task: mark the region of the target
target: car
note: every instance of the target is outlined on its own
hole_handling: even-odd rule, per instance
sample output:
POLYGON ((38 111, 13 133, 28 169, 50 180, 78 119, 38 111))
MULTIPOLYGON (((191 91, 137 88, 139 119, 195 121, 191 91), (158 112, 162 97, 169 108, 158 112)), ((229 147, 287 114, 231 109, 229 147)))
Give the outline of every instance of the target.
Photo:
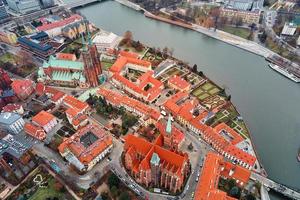
POLYGON ((192 196, 193 199, 194 197, 194 193, 193 191, 191 196, 192 196))
POLYGON ((199 180, 198 176, 195 181, 198 182, 199 180))

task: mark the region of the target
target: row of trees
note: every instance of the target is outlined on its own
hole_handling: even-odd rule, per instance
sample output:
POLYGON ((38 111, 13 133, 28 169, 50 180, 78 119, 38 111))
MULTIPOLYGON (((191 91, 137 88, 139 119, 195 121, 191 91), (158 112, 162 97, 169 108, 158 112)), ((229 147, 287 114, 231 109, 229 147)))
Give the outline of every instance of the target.
MULTIPOLYGON (((120 188, 121 184, 120 179, 113 173, 109 175, 107 183, 109 187, 110 191, 110 193, 113 198, 114 199, 118 198, 120 200, 131 200, 131 198, 128 192, 126 191, 122 191, 120 188)), ((103 200, 110 200, 111 198, 108 192, 104 192, 100 194, 103 200)))

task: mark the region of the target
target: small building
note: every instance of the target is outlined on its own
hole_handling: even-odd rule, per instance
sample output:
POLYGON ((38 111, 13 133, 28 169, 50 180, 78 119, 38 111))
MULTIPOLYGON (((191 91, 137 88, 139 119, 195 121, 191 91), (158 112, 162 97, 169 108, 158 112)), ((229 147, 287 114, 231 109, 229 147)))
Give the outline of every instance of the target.
POLYGON ((24 131, 29 135, 41 141, 43 141, 46 137, 46 132, 40 127, 36 126, 31 123, 25 123, 24 127, 24 131))
POLYGON ((19 115, 15 113, 7 112, 5 112, 0 114, 0 127, 9 132, 13 134, 17 134, 20 133, 23 129, 25 123, 22 117, 19 115))
POLYGON ((32 123, 37 126, 42 127, 47 133, 51 131, 57 124, 58 123, 56 117, 51 114, 47 112, 42 110, 41 112, 40 112, 32 118, 32 123))
POLYGON ((27 36, 23 36, 18 38, 18 43, 20 44, 21 48, 28 52, 37 56, 45 60, 46 59, 56 51, 54 47, 49 43, 49 39, 50 41, 48 34, 44 32, 40 32, 35 34, 27 36))
POLYGON ((12 82, 11 86, 14 91, 16 95, 19 99, 24 100, 28 98, 34 91, 34 82, 31 80, 27 79, 23 80, 17 79, 12 82))
POLYGON ((82 172, 91 170, 93 167, 109 153, 110 153, 113 147, 113 142, 112 137, 108 134, 101 128, 97 125, 94 124, 90 124, 78 130, 75 134, 68 138, 65 138, 63 142, 59 145, 58 149, 62 157, 63 157, 72 165, 82 172))
POLYGON ((296 24, 291 22, 291 23, 286 22, 281 32, 281 36, 288 37, 288 36, 292 36, 296 33, 297 27, 297 25, 296 24))
POLYGON ((191 87, 190 83, 189 83, 185 80, 179 76, 175 75, 168 80, 168 85, 173 88, 180 91, 187 91, 187 92, 189 91, 191 87))
POLYGON ((31 151, 32 145, 32 141, 26 138, 24 133, 22 132, 16 135, 12 135, 8 134, 4 138, 0 139, 0 176, 6 180, 10 183, 15 186, 19 184, 37 165, 36 159, 34 159, 34 155, 31 151))
POLYGON ((24 114, 24 110, 22 105, 20 104, 14 104, 10 103, 8 104, 2 108, 2 112, 11 112, 16 113, 20 115, 24 114))
POLYGON ((242 19, 242 22, 245 23, 250 24, 254 23, 255 24, 259 24, 261 14, 260 11, 254 11, 240 10, 228 8, 222 8, 221 11, 221 15, 222 17, 226 17, 230 20, 237 19, 242 19))
POLYGON ((75 35, 77 36, 81 33, 85 32, 86 30, 84 25, 85 21, 80 15, 76 14, 73 15, 64 19, 59 19, 61 18, 55 19, 57 18, 48 20, 45 18, 44 17, 42 21, 44 22, 42 26, 37 27, 37 30, 46 32, 51 38, 56 36, 63 35, 69 37, 70 39, 74 39, 73 37, 67 34, 65 34, 66 29, 64 28, 69 27, 70 27, 75 25, 80 26, 80 31, 79 29, 74 31, 76 31, 75 35))
POLYGON ((23 14, 27 14, 36 11, 41 10, 40 4, 38 0, 6 0, 9 8, 10 9, 18 13, 23 14))
POLYGON ((96 46, 98 51, 102 53, 106 52, 106 51, 115 49, 118 45, 120 40, 120 37, 119 37, 115 34, 111 32, 102 31, 101 29, 101 31, 97 33, 93 39, 93 42, 96 46))
POLYGON ((83 110, 79 110, 75 108, 68 108, 66 111, 66 115, 69 122, 72 125, 75 130, 77 130, 82 127, 83 127, 89 123, 87 115, 82 112, 84 112, 83 110))

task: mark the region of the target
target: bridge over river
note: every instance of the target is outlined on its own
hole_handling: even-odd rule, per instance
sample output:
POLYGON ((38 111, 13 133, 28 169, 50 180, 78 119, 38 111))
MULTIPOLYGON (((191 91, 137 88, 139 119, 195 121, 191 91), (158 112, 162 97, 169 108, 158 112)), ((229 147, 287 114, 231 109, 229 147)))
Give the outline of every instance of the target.
POLYGON ((80 7, 82 7, 95 3, 97 3, 105 0, 76 0, 78 1, 73 1, 68 3, 64 5, 65 8, 72 9, 80 7))
POLYGON ((256 173, 252 173, 251 175, 251 179, 256 180, 262 184, 266 187, 272 189, 277 192, 280 193, 285 196, 292 199, 296 199, 296 200, 300 199, 300 193, 286 186, 269 179, 256 173))

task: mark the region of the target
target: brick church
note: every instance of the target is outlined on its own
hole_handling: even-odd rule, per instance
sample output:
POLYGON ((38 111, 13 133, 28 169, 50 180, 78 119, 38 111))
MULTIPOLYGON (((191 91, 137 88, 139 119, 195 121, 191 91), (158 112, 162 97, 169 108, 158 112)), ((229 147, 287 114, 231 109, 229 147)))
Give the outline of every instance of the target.
POLYGON ((142 138, 137 137, 131 134, 127 135, 125 139, 124 151, 125 167, 135 179, 139 183, 149 187, 161 188, 162 189, 174 193, 181 191, 183 188, 185 180, 187 179, 190 172, 190 165, 188 155, 184 153, 177 152, 178 143, 172 135, 172 127, 170 117, 166 126, 160 125, 160 129, 165 126, 165 129, 152 143, 142 138))

